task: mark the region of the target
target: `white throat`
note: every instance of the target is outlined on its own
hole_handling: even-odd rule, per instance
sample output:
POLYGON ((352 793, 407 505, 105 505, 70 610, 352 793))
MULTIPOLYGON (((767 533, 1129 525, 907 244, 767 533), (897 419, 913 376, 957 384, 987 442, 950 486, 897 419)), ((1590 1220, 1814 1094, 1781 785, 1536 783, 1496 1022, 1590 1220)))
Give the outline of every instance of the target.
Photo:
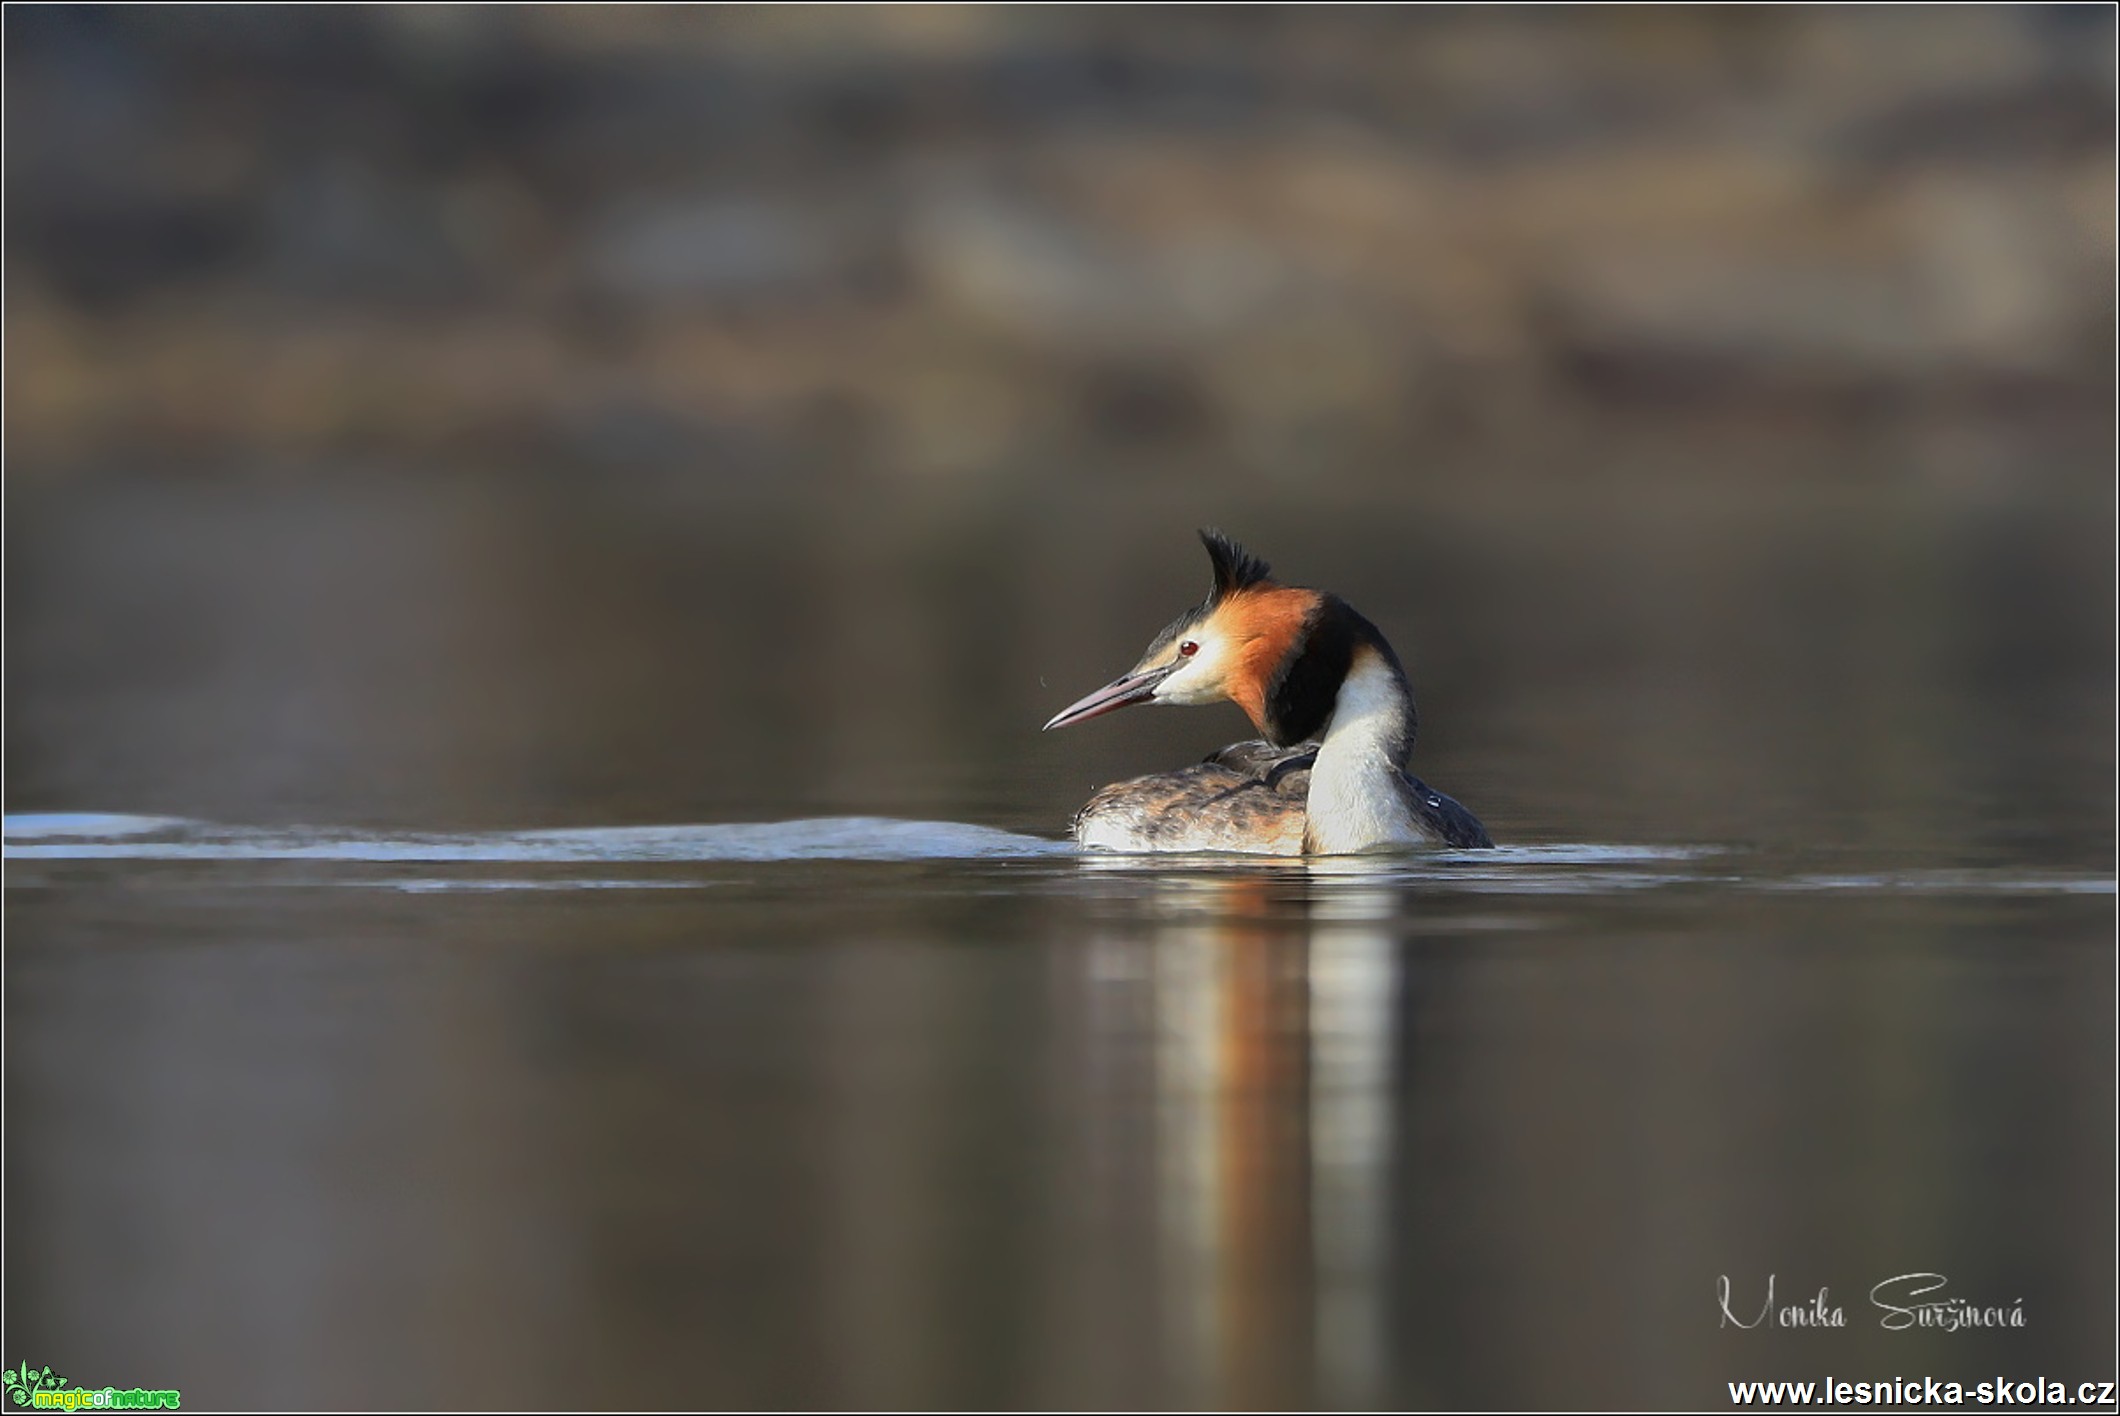
POLYGON ((1334 710, 1311 770, 1307 810, 1307 849, 1318 854, 1346 854, 1426 842, 1429 838, 1416 823, 1403 787, 1401 754, 1408 741, 1411 704, 1403 679, 1380 654, 1360 651, 1336 696, 1334 710))

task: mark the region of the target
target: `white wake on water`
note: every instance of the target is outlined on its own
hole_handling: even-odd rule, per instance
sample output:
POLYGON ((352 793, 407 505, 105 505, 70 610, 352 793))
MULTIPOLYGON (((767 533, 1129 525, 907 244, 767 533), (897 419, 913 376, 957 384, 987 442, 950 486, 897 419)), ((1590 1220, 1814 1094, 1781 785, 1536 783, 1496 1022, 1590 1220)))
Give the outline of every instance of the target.
POLYGON ((1073 854, 1073 844, 976 825, 873 817, 835 817, 774 822, 461 833, 368 832, 301 827, 275 829, 230 827, 174 818, 82 813, 6 815, 4 855, 9 859, 261 861, 292 860, 379 863, 568 863, 847 860, 885 861, 1023 858, 1073 854))

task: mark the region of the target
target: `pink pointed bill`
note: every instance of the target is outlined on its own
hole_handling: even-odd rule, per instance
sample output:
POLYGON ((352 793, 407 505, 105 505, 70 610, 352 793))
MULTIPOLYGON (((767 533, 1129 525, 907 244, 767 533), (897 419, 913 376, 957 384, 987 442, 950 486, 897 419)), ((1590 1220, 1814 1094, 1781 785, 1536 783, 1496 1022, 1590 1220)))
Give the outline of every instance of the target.
POLYGON ((1127 675, 1093 692, 1060 712, 1044 725, 1043 730, 1079 723, 1152 698, 1155 689, 1175 668, 1171 665, 1127 675))

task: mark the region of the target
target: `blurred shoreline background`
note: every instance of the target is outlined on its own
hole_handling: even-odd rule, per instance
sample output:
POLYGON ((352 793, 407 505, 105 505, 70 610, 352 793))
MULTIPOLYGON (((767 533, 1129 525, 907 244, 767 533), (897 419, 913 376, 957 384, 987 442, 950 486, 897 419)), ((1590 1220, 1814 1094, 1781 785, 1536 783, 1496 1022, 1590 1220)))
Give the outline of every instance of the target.
POLYGON ((2110 837, 2113 20, 2105 7, 1480 10, 433 6, 330 9, 20 9, 7 14, 9 806, 449 825, 712 819, 831 810, 950 813, 1052 830, 1095 781, 1189 756, 1242 733, 1234 716, 1040 740, 1027 728, 1123 663, 1200 585, 1191 527, 1219 521, 1298 579, 1338 588, 1388 627, 1412 661, 1426 721, 1419 765, 1525 834, 1816 838, 1821 810, 1885 814, 1848 832, 1950 839, 1972 821, 2040 850, 2110 837))
POLYGON ((2104 8, 1462 10, 412 6, 321 11, 27 9, 9 20, 9 449, 17 477, 144 450, 181 460, 567 454, 591 462, 699 461, 717 477, 1010 477, 1077 460, 1115 470, 1168 454, 1259 477, 1393 475, 1373 449, 1418 438, 1425 448, 1640 413, 1754 419, 1838 433, 1930 410, 1969 423, 2103 413, 2111 393, 2111 18, 2104 8))

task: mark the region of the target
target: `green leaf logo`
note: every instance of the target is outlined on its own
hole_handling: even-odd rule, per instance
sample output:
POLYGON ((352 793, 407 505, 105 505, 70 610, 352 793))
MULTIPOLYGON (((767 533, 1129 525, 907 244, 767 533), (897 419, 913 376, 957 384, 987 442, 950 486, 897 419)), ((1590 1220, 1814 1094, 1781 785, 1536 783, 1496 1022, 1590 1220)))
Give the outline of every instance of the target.
POLYGON ((66 1387, 66 1378, 55 1375, 49 1366, 34 1370, 25 1360, 15 1369, 0 1369, 0 1384, 19 1406, 33 1405, 33 1395, 40 1390, 66 1387))

